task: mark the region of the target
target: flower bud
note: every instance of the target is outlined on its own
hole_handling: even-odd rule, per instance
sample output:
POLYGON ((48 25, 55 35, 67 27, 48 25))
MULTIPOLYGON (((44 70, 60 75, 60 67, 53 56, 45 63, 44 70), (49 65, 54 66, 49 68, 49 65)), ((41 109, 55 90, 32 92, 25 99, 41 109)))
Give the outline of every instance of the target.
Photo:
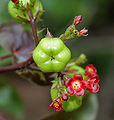
POLYGON ((68 99, 68 95, 64 93, 63 93, 61 97, 63 101, 67 101, 68 99))
POLYGON ((19 0, 12 0, 12 2, 16 4, 19 3, 19 0))
POLYGON ((80 36, 87 36, 88 34, 88 30, 84 28, 85 29, 82 29, 79 33, 80 36))
POLYGON ((73 22, 74 25, 78 25, 82 20, 82 16, 80 15, 78 16, 76 16, 73 22))

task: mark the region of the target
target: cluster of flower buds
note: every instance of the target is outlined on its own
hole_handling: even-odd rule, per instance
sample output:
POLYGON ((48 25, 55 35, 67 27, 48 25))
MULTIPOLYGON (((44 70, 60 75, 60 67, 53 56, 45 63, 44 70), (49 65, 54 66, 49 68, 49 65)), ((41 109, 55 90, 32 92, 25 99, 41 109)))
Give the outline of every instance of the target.
POLYGON ((80 23, 81 23, 82 19, 82 16, 80 15, 78 16, 76 16, 74 20, 72 25, 71 25, 66 29, 65 33, 60 36, 60 37, 63 41, 68 40, 72 38, 83 36, 87 36, 88 34, 88 30, 84 28, 84 30, 83 28, 80 32, 74 27, 77 25, 80 23))
POLYGON ((86 79, 84 81, 82 75, 78 74, 75 74, 72 79, 71 77, 66 79, 65 83, 67 94, 66 93, 62 93, 61 97, 57 97, 51 104, 50 107, 54 109, 55 111, 59 111, 63 110, 62 100, 63 101, 67 101, 70 97, 71 96, 76 95, 78 97, 83 96, 85 92, 86 89, 89 92, 94 94, 98 92, 99 90, 99 84, 98 86, 99 81, 99 77, 98 77, 96 68, 91 64, 86 66, 84 75, 86 75, 86 79))

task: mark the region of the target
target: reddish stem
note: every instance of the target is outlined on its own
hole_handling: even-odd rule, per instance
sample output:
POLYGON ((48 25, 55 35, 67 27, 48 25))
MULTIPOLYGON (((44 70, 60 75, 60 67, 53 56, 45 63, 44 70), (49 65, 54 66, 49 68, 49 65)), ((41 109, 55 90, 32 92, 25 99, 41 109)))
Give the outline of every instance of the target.
POLYGON ((32 70, 39 71, 41 70, 37 67, 32 65, 30 65, 26 68, 28 68, 32 70))
POLYGON ((10 54, 5 56, 0 56, 0 60, 6 59, 13 56, 14 55, 10 54))
POLYGON ((0 67, 0 73, 12 71, 18 70, 25 67, 30 64, 31 64, 31 63, 33 60, 32 55, 30 58, 25 61, 24 62, 13 65, 4 67, 0 67))
POLYGON ((28 10, 28 14, 30 19, 30 24, 32 28, 33 34, 35 40, 35 44, 38 45, 39 41, 38 34, 37 36, 37 31, 35 25, 35 19, 33 17, 31 10, 28 10))

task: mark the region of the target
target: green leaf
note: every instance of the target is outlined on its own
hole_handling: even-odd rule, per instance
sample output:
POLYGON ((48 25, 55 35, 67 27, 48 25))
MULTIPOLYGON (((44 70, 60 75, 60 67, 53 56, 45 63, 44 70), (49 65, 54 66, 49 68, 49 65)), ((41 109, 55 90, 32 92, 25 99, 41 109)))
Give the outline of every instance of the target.
POLYGON ((70 68, 70 70, 77 71, 73 73, 72 76, 75 74, 81 74, 83 77, 84 80, 86 77, 84 74, 85 73, 85 69, 77 65, 72 65, 70 68))
MULTIPOLYGON (((0 60, 0 66, 6 66, 12 63, 12 58, 7 58, 9 59, 0 60)), ((2 47, 0 45, 0 56, 4 56, 12 53, 10 53, 10 52, 6 50, 2 47)))
POLYGON ((53 83, 53 84, 51 88, 51 96, 52 100, 56 99, 58 97, 59 89, 56 89, 57 85, 57 82, 53 83))
POLYGON ((66 112, 69 112, 77 109, 82 105, 82 101, 83 97, 81 96, 82 97, 77 97, 74 95, 70 97, 71 98, 67 100, 69 101, 63 101, 63 107, 66 112))
POLYGON ((2 78, 0 78, 0 110, 4 112, 6 112, 11 115, 15 117, 15 119, 19 119, 19 120, 23 118, 24 112, 24 108, 23 103, 19 95, 18 94, 11 86, 4 82, 2 78))

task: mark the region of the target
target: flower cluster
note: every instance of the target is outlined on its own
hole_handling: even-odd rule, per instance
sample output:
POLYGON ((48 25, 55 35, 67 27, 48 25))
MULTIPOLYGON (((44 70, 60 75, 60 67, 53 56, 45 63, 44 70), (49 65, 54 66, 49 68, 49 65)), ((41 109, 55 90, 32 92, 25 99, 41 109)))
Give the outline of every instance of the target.
POLYGON ((98 77, 96 68, 91 64, 87 66, 86 65, 85 71, 85 75, 89 77, 87 77, 87 82, 88 86, 87 91, 93 93, 94 94, 99 91, 99 83, 98 85, 99 81, 99 77, 98 77))
MULTIPOLYGON (((80 24, 80 23, 82 20, 82 16, 80 15, 78 16, 76 16, 73 22, 73 23, 75 26, 79 24, 80 24)), ((87 36, 88 34, 88 30, 84 28, 79 32, 79 36, 87 36)), ((77 35, 77 30, 76 33, 77 35)))
POLYGON ((65 84, 67 87, 67 93, 70 95, 74 95, 74 94, 78 97, 82 96, 82 94, 83 96, 85 91, 83 90, 85 89, 89 92, 93 93, 94 94, 99 91, 99 83, 98 85, 99 81, 99 77, 98 77, 96 68, 91 64, 89 65, 87 65, 85 69, 85 75, 87 76, 86 80, 83 80, 83 79, 82 75, 75 74, 73 78, 68 78, 65 83, 65 84))
POLYGON ((66 29, 65 33, 60 36, 60 39, 64 41, 77 37, 83 36, 87 36, 88 34, 88 30, 85 28, 81 29, 83 30, 78 31, 76 28, 77 25, 81 23, 82 19, 82 17, 83 16, 79 15, 77 16, 76 16, 74 20, 72 25, 71 25, 66 29))
POLYGON ((94 94, 99 91, 99 84, 98 86, 99 81, 99 77, 98 77, 96 68, 91 64, 89 65, 87 65, 85 69, 85 72, 86 78, 84 81, 82 75, 79 74, 75 74, 72 79, 71 77, 66 79, 65 83, 66 89, 68 94, 64 93, 62 93, 61 97, 57 97, 51 104, 50 107, 52 107, 55 111, 59 111, 63 110, 62 100, 65 101, 67 101, 68 100, 70 96, 75 95, 78 97, 83 96, 85 92, 85 90, 94 94))

